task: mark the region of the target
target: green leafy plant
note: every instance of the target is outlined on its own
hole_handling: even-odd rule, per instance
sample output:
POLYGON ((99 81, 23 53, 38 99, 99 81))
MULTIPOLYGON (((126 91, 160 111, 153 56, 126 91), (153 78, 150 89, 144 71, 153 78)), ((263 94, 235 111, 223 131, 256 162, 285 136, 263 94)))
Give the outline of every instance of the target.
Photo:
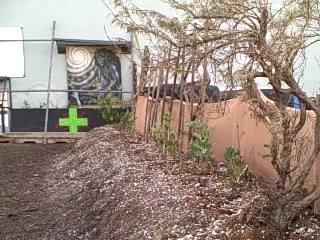
POLYGON ((163 149, 163 151, 166 151, 169 155, 173 155, 176 153, 177 149, 177 143, 178 145, 176 134, 173 132, 171 123, 173 118, 171 113, 168 113, 164 115, 164 121, 163 126, 160 122, 155 124, 155 125, 152 129, 152 135, 154 139, 163 149))
POLYGON ((248 168, 248 166, 244 161, 241 156, 240 151, 239 149, 231 147, 226 147, 224 155, 224 159, 229 163, 229 167, 227 168, 227 172, 230 177, 235 181, 238 182, 242 179, 247 179, 251 176, 251 172, 248 168))
POLYGON ((29 109, 31 106, 29 102, 25 100, 22 102, 22 108, 29 109))
POLYGON ((112 96, 108 95, 97 100, 97 105, 98 103, 100 113, 102 114, 102 118, 106 120, 107 122, 112 123, 119 123, 120 127, 121 130, 126 131, 132 136, 133 136, 135 123, 136 118, 134 113, 128 111, 130 105, 130 101, 125 101, 117 97, 112 96))
POLYGON ((170 155, 172 155, 176 152, 177 148, 177 138, 175 133, 173 132, 171 123, 173 118, 171 113, 168 113, 164 115, 164 124, 165 142, 165 148, 170 155))
POLYGON ((152 129, 152 135, 154 139, 157 143, 157 144, 162 145, 163 145, 165 137, 164 130, 164 128, 160 122, 156 123, 155 125, 152 129))
POLYGON ((39 108, 41 109, 46 108, 46 103, 43 102, 39 104, 39 108))
POLYGON ((120 129, 126 131, 132 136, 134 132, 135 121, 136 119, 135 114, 132 112, 127 112, 123 114, 123 115, 120 119, 120 129))
POLYGON ((102 115, 103 119, 110 123, 120 123, 121 118, 125 115, 125 109, 127 108, 126 103, 126 102, 121 99, 117 97, 109 96, 110 95, 103 97, 102 97, 97 100, 97 103, 99 107, 99 110, 102 115))
POLYGON ((200 161, 204 161, 208 169, 212 168, 212 167, 214 163, 214 159, 211 154, 211 150, 214 144, 210 141, 210 137, 211 137, 213 133, 212 130, 208 129, 203 122, 199 121, 191 121, 188 125, 192 130, 193 141, 189 144, 188 148, 188 152, 196 159, 199 164, 200 161))

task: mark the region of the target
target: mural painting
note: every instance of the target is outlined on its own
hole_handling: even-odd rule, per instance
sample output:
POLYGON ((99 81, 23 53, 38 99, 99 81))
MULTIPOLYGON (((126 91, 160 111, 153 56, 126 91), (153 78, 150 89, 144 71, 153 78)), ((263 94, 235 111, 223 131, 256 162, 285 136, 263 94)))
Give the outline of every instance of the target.
POLYGON ((69 89, 74 90, 90 90, 94 91, 90 93, 82 92, 71 92, 69 95, 69 104, 81 106, 84 105, 95 105, 97 98, 110 94, 113 96, 121 97, 121 93, 116 93, 111 91, 121 91, 122 87, 121 72, 121 66, 119 58, 116 53, 112 51, 112 49, 105 48, 77 46, 69 46, 67 49, 67 69, 69 89))

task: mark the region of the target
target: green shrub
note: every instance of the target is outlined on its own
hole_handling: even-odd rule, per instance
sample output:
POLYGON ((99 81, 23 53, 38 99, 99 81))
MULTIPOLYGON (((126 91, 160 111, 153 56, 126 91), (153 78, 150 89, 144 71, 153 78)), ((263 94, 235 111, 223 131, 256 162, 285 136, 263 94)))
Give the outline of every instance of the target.
POLYGON ((207 168, 209 169, 213 166, 214 162, 214 159, 211 154, 211 150, 213 146, 213 143, 211 143, 210 138, 213 134, 212 130, 208 129, 203 122, 197 121, 191 121, 188 125, 192 130, 192 134, 193 138, 192 142, 189 144, 188 148, 188 152, 196 159, 199 164, 200 160, 205 162, 207 168))
POLYGON ((125 101, 117 97, 109 96, 109 95, 104 97, 98 98, 97 103, 99 107, 99 112, 102 114, 102 118, 108 122, 109 123, 119 123, 120 127, 121 130, 126 131, 132 136, 134 132, 134 130, 135 122, 136 118, 133 112, 129 112, 128 110, 131 102, 125 101))
POLYGON ((164 128, 160 122, 156 123, 154 127, 153 127, 151 131, 152 131, 152 135, 154 140, 156 141, 158 145, 162 146, 164 142, 165 136, 164 132, 164 128))
POLYGON ((121 99, 117 97, 109 96, 109 95, 104 97, 98 98, 97 103, 99 107, 99 110, 102 115, 103 119, 110 123, 120 123, 122 117, 123 118, 124 117, 127 107, 127 103, 121 99))
POLYGON ((242 179, 246 179, 250 177, 251 176, 251 172, 249 171, 248 167, 242 158, 239 149, 231 147, 226 147, 224 155, 224 159, 229 163, 229 167, 227 168, 227 172, 230 177, 235 181, 238 182, 242 179))
POLYGON ((132 112, 127 112, 123 114, 120 119, 120 129, 126 131, 132 136, 134 133, 135 122, 136 118, 134 113, 132 112))
POLYGON ((156 123, 154 128, 152 128, 152 135, 154 139, 163 149, 163 151, 166 151, 169 155, 173 155, 176 153, 177 149, 178 143, 176 135, 173 131, 171 122, 173 118, 171 113, 166 113, 164 116, 164 121, 163 125, 159 122, 160 123, 156 123))
POLYGON ((29 102, 25 100, 24 100, 22 104, 23 104, 22 108, 27 109, 31 108, 31 106, 29 102))

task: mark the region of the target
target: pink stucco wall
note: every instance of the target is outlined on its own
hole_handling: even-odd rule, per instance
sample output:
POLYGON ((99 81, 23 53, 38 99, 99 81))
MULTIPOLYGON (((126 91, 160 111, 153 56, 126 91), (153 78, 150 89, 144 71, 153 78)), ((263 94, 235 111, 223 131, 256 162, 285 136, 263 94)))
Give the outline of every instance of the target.
MULTIPOLYGON (((276 172, 269 161, 262 156, 267 153, 267 149, 262 145, 270 143, 270 135, 264 125, 252 117, 252 113, 249 111, 250 107, 248 103, 244 102, 239 98, 236 98, 223 103, 214 103, 205 105, 205 117, 207 125, 214 130, 212 140, 215 144, 213 154, 217 161, 223 161, 223 155, 225 148, 231 146, 239 148, 244 159, 253 173, 257 176, 262 177, 265 181, 274 182, 276 178, 276 172)), ((136 131, 143 135, 147 111, 151 112, 151 106, 153 111, 156 104, 150 104, 147 110, 148 97, 139 96, 137 103, 136 114, 137 118, 136 123, 136 131)), ((187 135, 188 129, 186 125, 189 121, 189 111, 187 105, 183 102, 183 115, 182 132, 185 133, 181 135, 180 144, 180 150, 186 151, 187 147, 187 135)), ((319 177, 320 169, 320 161, 317 161, 310 174, 308 180, 308 187, 315 187, 320 188, 320 181, 319 177)), ((172 112, 173 118, 173 128, 177 130, 180 101, 174 99, 172 112)), ((314 112, 308 111, 308 123, 303 130, 301 134, 312 134, 312 129, 314 125, 312 120, 315 116, 314 112)), ((157 106, 158 113, 156 122, 160 120, 160 113, 163 100, 157 106)), ((315 211, 320 213, 320 200, 315 205, 315 211)), ((297 110, 291 109, 287 110, 295 114, 297 110)), ((170 99, 167 99, 165 108, 167 112, 167 106, 170 99)), ((311 152, 306 152, 305 155, 306 157, 311 152)), ((270 101, 266 97, 264 101, 270 101)), ((153 102, 150 99, 149 103, 153 102)))

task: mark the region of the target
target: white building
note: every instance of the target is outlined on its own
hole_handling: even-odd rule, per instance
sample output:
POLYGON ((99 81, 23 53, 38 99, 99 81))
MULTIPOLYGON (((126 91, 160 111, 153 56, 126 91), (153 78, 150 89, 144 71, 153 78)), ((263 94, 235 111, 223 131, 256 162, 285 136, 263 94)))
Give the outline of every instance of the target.
MULTIPOLYGON (((102 83, 93 83, 93 75, 106 79, 116 74, 119 79, 118 86, 114 86, 108 90, 125 92, 121 95, 125 98, 131 98, 132 86, 131 45, 131 35, 113 26, 108 18, 109 10, 101 0, 88 1, 84 0, 60 0, 56 1, 26 0, 2 0, 0 4, 0 77, 10 77, 11 100, 8 93, 4 97, 9 99, 10 103, 4 102, 11 106, 12 110, 24 108, 46 108, 48 96, 45 90, 49 88, 53 90, 65 90, 70 89, 70 79, 80 81, 88 79, 80 88, 80 82, 76 89, 84 90, 94 88, 102 91, 107 89, 108 85, 102 89, 102 83), (117 62, 114 56, 120 60, 120 65, 109 69, 104 72, 94 74, 96 65, 95 54, 100 47, 117 53, 111 56, 117 62), (74 66, 81 67, 86 64, 87 69, 81 77, 77 72, 70 72, 74 66), (5 42, 5 40, 17 40, 21 38, 21 32, 24 42, 5 42), (69 49, 80 46, 90 50, 76 49, 69 49), (74 65, 67 67, 71 58, 74 65), (17 91, 31 90, 31 92, 17 92, 17 91), (120 73, 116 72, 121 69, 120 73)), ((56 91, 49 94, 49 107, 66 109, 70 104, 70 93, 56 91)), ((0 81, 0 88, 4 89, 4 81, 0 81)), ((8 81, 5 87, 9 88, 8 81)))
MULTIPOLYGON (((48 101, 50 108, 66 110, 70 103, 78 105, 77 99, 62 91, 71 87, 75 86, 76 90, 87 89, 94 85, 93 77, 98 75, 93 66, 97 62, 94 57, 98 49, 105 48, 109 50, 116 44, 122 51, 117 50, 115 54, 119 57, 121 68, 121 81, 116 89, 113 85, 112 91, 123 91, 123 98, 130 98, 132 89, 132 82, 131 47, 132 39, 130 34, 112 25, 110 11, 106 5, 110 1, 96 0, 89 1, 83 0, 49 0, 45 1, 37 0, 1 0, 0 7, 0 77, 10 77, 10 89, 12 93, 10 98, 10 93, 4 96, 10 100, 11 109, 32 108, 46 108, 48 101), (86 70, 80 74, 78 69, 72 69, 76 66, 82 67, 85 62, 86 70), (24 42, 5 42, 1 40, 13 40, 24 38, 24 42), (81 49, 77 52, 73 47, 86 47, 85 53, 81 49), (49 88, 60 91, 52 91, 49 95, 44 91, 49 88), (16 32, 9 35, 9 30, 14 26, 16 32), (16 92, 29 90, 31 92, 16 92), (19 36, 19 28, 20 32, 23 36, 19 36), (54 20, 56 25, 53 27, 54 20)), ((319 87, 318 78, 319 67, 315 59, 319 56, 316 46, 307 52, 308 61, 303 80, 301 84, 309 96, 315 96, 319 87)), ((133 0, 140 8, 156 10, 166 14, 175 14, 169 8, 158 0, 133 0)), ((13 120, 14 115, 7 119, 7 126, 13 120)), ((0 81, 0 90, 4 88, 4 81, 0 81)), ((85 96, 82 100, 87 101, 83 105, 90 105, 85 96)), ((94 88, 101 89, 102 83, 94 88)), ((142 38, 141 47, 145 46, 142 38)), ((5 87, 9 88, 9 82, 5 87)), ((3 97, 0 96, 0 103, 3 97)))

